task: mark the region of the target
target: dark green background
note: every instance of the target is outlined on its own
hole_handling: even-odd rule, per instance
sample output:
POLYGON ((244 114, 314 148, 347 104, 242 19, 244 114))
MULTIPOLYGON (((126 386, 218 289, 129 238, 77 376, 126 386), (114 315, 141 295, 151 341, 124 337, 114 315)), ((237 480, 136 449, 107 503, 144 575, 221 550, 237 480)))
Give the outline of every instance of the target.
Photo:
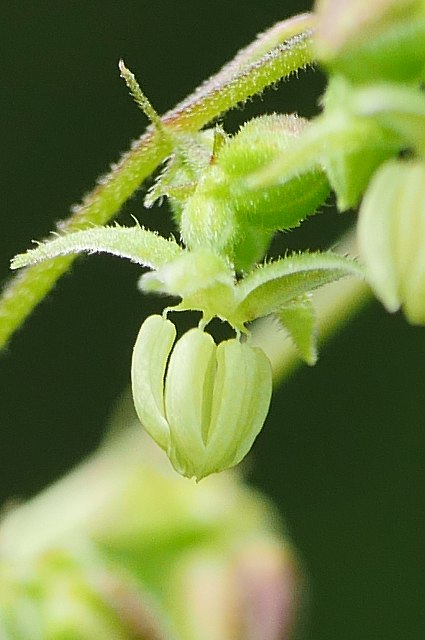
MULTIPOLYGON (((390 317, 375 303, 324 348, 317 368, 300 370, 274 398, 270 418, 255 447, 251 477, 277 501, 307 567, 311 586, 311 603, 305 636, 312 640, 422 640, 425 633, 424 472, 424 392, 425 332, 407 326, 401 317, 390 317)), ((309 2, 217 0, 212 3, 170 0, 105 2, 30 0, 5 4, 0 22, 2 131, 0 279, 7 281, 9 257, 28 248, 30 240, 44 237, 69 209, 143 129, 146 121, 131 101, 117 71, 117 61, 122 55, 159 111, 167 110, 257 33, 279 19, 309 8, 309 2)), ((100 441, 104 424, 120 392, 128 385, 130 353, 143 316, 161 308, 160 300, 142 297, 135 289, 139 269, 115 258, 99 256, 80 260, 15 337, 0 359, 0 457, 1 499, 28 497, 67 471, 100 441)), ((303 115, 313 115, 324 80, 319 72, 311 72, 287 83, 224 121, 230 129, 255 112, 297 110, 303 115)), ((337 217, 330 212, 307 223, 303 238, 295 233, 280 238, 280 250, 306 242, 313 249, 333 239, 346 225, 351 215, 337 217)), ((130 202, 121 220, 126 223, 133 212, 148 226, 161 228, 166 211, 143 212, 141 193, 130 202)))

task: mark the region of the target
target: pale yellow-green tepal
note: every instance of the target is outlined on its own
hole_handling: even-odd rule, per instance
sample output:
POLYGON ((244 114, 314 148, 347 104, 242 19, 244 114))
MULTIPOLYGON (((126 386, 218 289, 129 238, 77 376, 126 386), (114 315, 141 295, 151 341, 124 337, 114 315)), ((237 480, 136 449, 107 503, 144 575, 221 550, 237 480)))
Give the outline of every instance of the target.
POLYGON ((425 324, 425 162, 421 160, 412 160, 392 160, 383 165, 375 175, 366 193, 360 209, 358 229, 358 239, 360 254, 367 268, 367 277, 377 296, 389 311, 394 312, 401 307, 409 321, 414 324, 425 324))
POLYGON ((210 335, 198 328, 191 329, 178 340, 173 349, 176 333, 174 324, 160 315, 152 315, 143 323, 134 347, 132 363, 132 387, 135 406, 139 419, 148 433, 167 454, 174 468, 184 476, 200 479, 210 474, 232 467, 241 461, 249 451, 265 420, 271 399, 272 385, 271 365, 267 357, 260 348, 232 339, 216 344, 210 335))

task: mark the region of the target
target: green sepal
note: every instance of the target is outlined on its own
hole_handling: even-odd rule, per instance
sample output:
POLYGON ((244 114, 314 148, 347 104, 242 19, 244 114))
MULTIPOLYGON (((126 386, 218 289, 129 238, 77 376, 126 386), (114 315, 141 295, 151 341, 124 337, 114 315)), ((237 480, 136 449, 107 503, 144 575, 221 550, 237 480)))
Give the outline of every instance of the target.
POLYGON ((403 143, 397 134, 377 120, 366 115, 360 115, 356 108, 356 99, 358 91, 343 76, 335 76, 330 81, 322 101, 324 106, 324 119, 328 121, 331 128, 334 121, 344 124, 346 129, 351 132, 352 140, 350 144, 323 156, 323 163, 331 185, 337 196, 337 204, 340 211, 356 207, 374 172, 384 161, 398 153, 403 143))
POLYGON ((208 454, 202 476, 234 466, 244 458, 251 448, 265 421, 270 404, 272 389, 272 374, 270 362, 262 349, 231 339, 218 344, 216 354, 216 371, 211 410, 211 424, 208 436, 207 446, 208 454))
POLYGON ((291 144, 286 153, 246 179, 246 188, 253 193, 258 189, 267 189, 270 185, 284 184, 317 168, 325 168, 332 187, 337 193, 338 205, 341 210, 354 206, 377 165, 384 159, 397 153, 402 146, 399 136, 367 118, 361 118, 342 111, 329 110, 329 112, 319 116, 303 134, 291 144))
POLYGON ((95 227, 58 236, 53 240, 39 244, 35 249, 30 249, 26 253, 15 256, 11 263, 11 268, 16 269, 48 260, 60 256, 76 253, 86 252, 91 253, 104 252, 128 259, 135 263, 154 269, 158 269, 183 253, 183 249, 172 239, 168 240, 153 232, 136 225, 130 228, 117 226, 95 227))
POLYGON ((241 301, 236 310, 236 314, 246 322, 268 315, 277 311, 294 299, 311 291, 321 286, 346 276, 354 276, 363 277, 363 269, 355 260, 328 252, 310 254, 306 253, 293 255, 258 267, 237 285, 238 294, 241 301))
POLYGON ((201 478, 200 470, 204 466, 207 453, 206 445, 211 419, 211 409, 216 362, 216 346, 212 337, 198 328, 194 328, 184 334, 177 342, 170 357, 166 378, 164 395, 167 419, 170 427, 170 441, 168 449, 168 455, 175 469, 184 476, 201 478))
POLYGON ((399 135, 405 147, 415 151, 425 157, 425 96, 423 90, 418 87, 409 86, 391 83, 382 83, 358 89, 353 93, 351 105, 354 111, 360 115, 372 118, 382 126, 399 135))
POLYGON ((282 327, 287 331, 298 350, 303 360, 310 365, 314 365, 317 360, 317 326, 315 310, 311 299, 306 295, 296 298, 276 312, 275 315, 282 327))
POLYGON ((201 176, 210 163, 214 150, 215 130, 210 128, 196 133, 173 133, 174 149, 173 153, 166 161, 162 170, 156 178, 154 183, 148 192, 144 200, 145 207, 149 208, 153 206, 155 202, 165 197, 169 198, 175 216, 178 221, 181 208, 188 198, 192 195, 201 176))

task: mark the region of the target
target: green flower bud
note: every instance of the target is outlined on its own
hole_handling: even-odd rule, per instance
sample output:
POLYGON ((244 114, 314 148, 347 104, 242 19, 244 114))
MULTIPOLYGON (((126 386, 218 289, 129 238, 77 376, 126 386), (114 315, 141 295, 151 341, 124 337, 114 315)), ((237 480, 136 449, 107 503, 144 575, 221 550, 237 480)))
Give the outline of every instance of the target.
POLYGON ((383 79, 406 81, 420 79, 424 69, 425 47, 425 0, 380 0, 376 2, 369 0, 352 0, 348 3, 337 0, 317 0, 316 5, 318 20, 316 39, 316 49, 319 60, 335 71, 341 72, 356 81, 383 79))
POLYGON ((235 339, 226 340, 217 346, 210 335, 197 328, 190 330, 179 339, 172 350, 176 332, 172 322, 157 315, 149 317, 142 325, 134 348, 132 364, 132 385, 135 407, 139 418, 148 433, 167 454, 174 468, 184 476, 200 479, 212 473, 221 471, 239 463, 249 451, 265 420, 271 397, 272 383, 270 362, 262 350, 235 339))
POLYGON ((272 114, 255 118, 244 124, 237 135, 232 138, 230 143, 225 144, 216 162, 225 174, 228 193, 242 229, 247 223, 257 228, 271 231, 288 229, 298 226, 305 217, 314 213, 319 205, 325 201, 329 193, 329 184, 323 171, 316 168, 281 182, 264 187, 247 191, 244 181, 249 175, 256 173, 281 156, 287 154, 294 142, 308 127, 308 121, 294 114, 272 114))
POLYGON ((225 256, 234 264, 237 271, 249 269, 253 263, 261 258, 275 231, 296 227, 309 215, 315 213, 317 207, 325 201, 329 192, 329 185, 323 170, 315 168, 289 179, 282 184, 283 180, 265 187, 247 188, 246 181, 248 177, 264 168, 278 158, 284 156, 308 125, 307 121, 294 115, 274 115, 256 117, 245 124, 236 135, 223 141, 214 159, 199 181, 193 195, 187 199, 181 215, 181 232, 185 245, 192 250, 207 249, 225 256))
POLYGON ((368 279, 377 296, 390 312, 394 312, 402 306, 409 321, 415 324, 425 324, 425 162, 420 160, 410 161, 393 160, 386 163, 375 175, 367 191, 360 209, 358 231, 359 250, 367 268, 368 279))

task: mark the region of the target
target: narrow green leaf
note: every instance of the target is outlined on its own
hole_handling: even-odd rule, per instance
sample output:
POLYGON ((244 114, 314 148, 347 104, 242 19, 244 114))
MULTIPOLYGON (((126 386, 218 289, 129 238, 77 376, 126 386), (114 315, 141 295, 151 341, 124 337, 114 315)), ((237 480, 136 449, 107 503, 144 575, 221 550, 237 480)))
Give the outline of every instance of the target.
POLYGON ((161 119, 159 115, 147 97, 143 92, 134 75, 125 65, 124 61, 121 58, 118 65, 119 67, 121 76, 124 80, 135 102, 153 125, 160 135, 167 137, 168 134, 163 126, 161 119))
POLYGON ((283 307, 275 314, 279 322, 282 326, 289 334, 304 361, 310 365, 315 365, 317 358, 317 327, 315 311, 311 299, 307 296, 301 296, 283 307))
POLYGON ((174 240, 167 240, 154 232, 144 229, 137 225, 130 228, 117 226, 110 227, 96 227, 59 236, 51 241, 39 244, 36 248, 16 256, 11 263, 11 268, 16 269, 32 265, 60 256, 84 252, 94 253, 99 252, 106 252, 120 257, 129 259, 134 262, 153 269, 158 269, 177 257, 184 251, 174 240))
POLYGON ((323 285, 349 275, 363 277, 363 269, 358 263, 351 259, 328 252, 326 253, 304 254, 296 254, 259 267, 238 284, 238 296, 241 301, 236 312, 247 322, 254 319, 277 311, 294 299, 323 285))

